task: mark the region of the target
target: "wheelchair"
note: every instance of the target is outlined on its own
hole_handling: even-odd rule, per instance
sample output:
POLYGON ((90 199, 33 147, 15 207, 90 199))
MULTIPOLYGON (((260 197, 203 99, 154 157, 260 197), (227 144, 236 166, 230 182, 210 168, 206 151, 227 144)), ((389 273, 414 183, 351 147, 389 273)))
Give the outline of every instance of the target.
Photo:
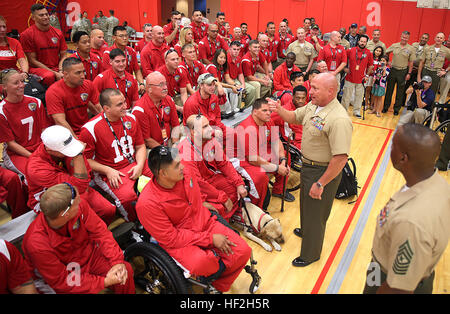
MULTIPOLYGON (((294 192, 300 188, 301 179, 300 174, 302 166, 302 161, 301 159, 302 155, 300 150, 294 145, 289 142, 283 137, 280 134, 280 138, 284 146, 284 148, 287 153, 286 155, 288 158, 291 171, 289 175, 289 178, 286 183, 286 191, 290 192, 294 192)), ((270 179, 269 184, 273 186, 274 182, 270 179)), ((292 136, 296 136, 293 133, 292 136)))
MULTIPOLYGON (((205 294, 216 294, 221 293, 213 287, 212 283, 219 278, 225 268, 220 267, 218 272, 207 277, 195 276, 169 255, 143 227, 139 222, 126 222, 119 225, 111 230, 118 244, 124 252, 125 260, 132 265, 134 273, 134 279, 137 293, 152 294, 190 294, 196 292, 195 286, 202 289, 205 294)), ((253 253, 248 264, 244 269, 253 278, 248 291, 252 294, 256 292, 260 285, 261 279, 255 267, 257 263, 253 258, 253 253)), ((142 176, 136 182, 134 187, 135 191, 138 195, 149 179, 142 176)), ((227 222, 221 217, 217 220, 231 228, 227 222)))

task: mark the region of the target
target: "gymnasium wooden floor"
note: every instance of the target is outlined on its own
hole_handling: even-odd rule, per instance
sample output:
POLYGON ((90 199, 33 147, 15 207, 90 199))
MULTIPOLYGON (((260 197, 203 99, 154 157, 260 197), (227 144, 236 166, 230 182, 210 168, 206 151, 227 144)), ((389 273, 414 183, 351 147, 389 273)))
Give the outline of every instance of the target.
MULTIPOLYGON (((294 192, 297 201, 285 204, 285 211, 280 213, 281 199, 272 198, 269 208, 270 215, 281 220, 285 241, 280 252, 267 252, 257 244, 247 239, 247 241, 253 250, 253 255, 258 263, 256 267, 263 280, 257 294, 323 294, 327 293, 338 294, 358 294, 362 292, 365 282, 365 272, 371 258, 371 249, 376 217, 390 197, 394 193, 405 183, 400 173, 393 168, 389 158, 391 141, 399 116, 393 116, 392 112, 388 112, 381 118, 367 114, 363 120, 352 117, 354 128, 351 152, 351 157, 356 161, 358 183, 361 188, 358 200, 352 204, 348 204, 348 200, 335 200, 328 222, 321 259, 305 268, 296 268, 291 265, 291 261, 300 254, 301 239, 293 234, 293 229, 299 226, 299 192, 294 192)), ((450 245, 437 266, 433 293, 442 294, 450 293, 450 245)), ((243 270, 228 293, 239 294, 247 294, 252 278, 243 270)), ((10 220, 9 214, 0 209, 0 224, 10 220)), ((450 182, 448 171, 439 173, 450 182)))
MULTIPOLYGON (((262 280, 258 293, 277 294, 361 294, 364 287, 366 270, 370 262, 372 243, 375 227, 376 217, 392 195, 402 187, 405 182, 401 174, 393 168, 389 158, 390 152, 390 144, 399 116, 394 116, 391 110, 380 118, 366 113, 365 120, 358 119, 352 116, 354 129, 350 156, 354 159, 357 166, 357 179, 360 187, 358 200, 352 204, 348 204, 349 200, 335 200, 327 225, 321 259, 305 268, 292 267, 291 261, 300 255, 301 239, 293 234, 293 229, 299 226, 299 192, 295 192, 296 201, 289 203, 285 202, 285 211, 280 213, 281 203, 280 198, 272 198, 269 208, 270 215, 281 220, 285 241, 280 252, 274 251, 268 252, 254 242, 247 241, 253 250, 254 258, 258 261, 257 268, 262 280)), ((450 245, 437 266, 433 293, 443 294, 450 293, 450 245)), ((249 275, 243 271, 233 285, 230 293, 247 293, 251 280, 249 275)), ((450 183, 448 172, 439 172, 450 183)))

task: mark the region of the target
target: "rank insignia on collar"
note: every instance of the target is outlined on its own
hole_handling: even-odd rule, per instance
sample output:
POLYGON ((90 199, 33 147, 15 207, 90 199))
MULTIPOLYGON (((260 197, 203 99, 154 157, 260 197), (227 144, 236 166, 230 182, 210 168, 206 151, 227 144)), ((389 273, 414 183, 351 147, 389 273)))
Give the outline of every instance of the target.
POLYGON ((402 244, 400 245, 392 268, 395 274, 400 275, 406 275, 407 272, 412 260, 414 253, 409 243, 409 240, 407 240, 402 244))

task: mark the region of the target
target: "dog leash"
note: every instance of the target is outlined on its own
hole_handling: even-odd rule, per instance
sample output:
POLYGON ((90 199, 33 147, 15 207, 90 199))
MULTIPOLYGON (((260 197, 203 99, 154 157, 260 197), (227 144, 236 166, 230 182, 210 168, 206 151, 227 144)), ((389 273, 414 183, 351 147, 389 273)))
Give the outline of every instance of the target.
MULTIPOLYGON (((268 214, 264 212, 260 217, 259 219, 257 228, 253 227, 253 222, 252 224, 251 218, 245 204, 245 200, 241 198, 239 201, 241 203, 241 207, 245 210, 246 213, 250 223, 250 226, 246 226, 249 231, 251 230, 252 231, 257 234, 259 234, 261 229, 265 227, 270 221, 274 220, 273 218, 264 223, 264 224, 262 227, 260 226, 262 218, 266 215, 268 215, 268 214)), ((244 226, 245 224, 245 220, 243 224, 244 226)))

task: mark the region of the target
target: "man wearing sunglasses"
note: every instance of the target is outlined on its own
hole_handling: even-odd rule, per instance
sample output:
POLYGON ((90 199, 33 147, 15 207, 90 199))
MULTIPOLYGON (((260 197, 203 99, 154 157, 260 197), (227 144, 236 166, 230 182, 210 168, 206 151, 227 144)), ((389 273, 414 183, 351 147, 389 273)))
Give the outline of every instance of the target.
POLYGON ((69 183, 65 182, 51 187, 44 192, 40 201, 41 212, 28 228, 23 241, 23 249, 25 258, 31 267, 35 269, 33 273, 37 288, 42 293, 78 294, 83 293, 91 294, 100 292, 106 288, 112 289, 116 293, 131 294, 135 293, 132 268, 130 264, 124 261, 123 253, 104 223, 94 212, 87 202, 81 198, 77 189, 69 183))
POLYGON ((216 220, 209 210, 203 206, 203 199, 197 179, 188 172, 183 171, 184 167, 176 150, 163 146, 158 146, 149 153, 149 166, 155 178, 149 182, 140 195, 136 208, 140 221, 144 227, 158 242, 160 246, 194 275, 212 278, 218 278, 211 283, 216 289, 223 292, 229 290, 234 281, 239 275, 250 257, 251 249, 239 235, 216 220))

